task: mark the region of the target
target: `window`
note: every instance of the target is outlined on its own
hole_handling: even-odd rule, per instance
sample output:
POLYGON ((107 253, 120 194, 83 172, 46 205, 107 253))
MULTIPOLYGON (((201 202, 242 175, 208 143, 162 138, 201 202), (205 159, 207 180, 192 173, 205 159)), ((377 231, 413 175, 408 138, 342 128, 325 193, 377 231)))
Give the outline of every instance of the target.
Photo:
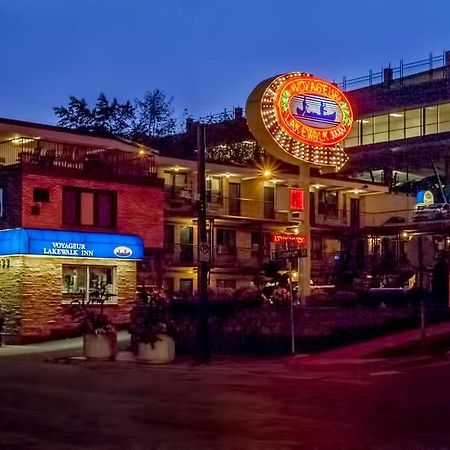
POLYGON ((360 145, 360 131, 361 121, 357 120, 352 123, 354 124, 353 125, 350 133, 348 136, 345 141, 345 147, 352 147, 360 145))
POLYGON ((316 236, 312 236, 311 239, 311 259, 316 260, 321 260, 323 257, 323 242, 322 237, 316 236))
POLYGON ((3 218, 4 214, 4 191, 3 187, 0 187, 0 218, 3 218))
POLYGON ((206 189, 207 203, 222 204, 223 196, 223 178, 219 177, 210 176, 206 178, 206 189))
POLYGON ((173 224, 165 224, 164 227, 164 249, 168 252, 173 253, 174 251, 174 242, 175 232, 174 228, 175 228, 173 224))
POLYGON ((33 201, 36 202, 49 202, 50 198, 49 189, 38 188, 34 188, 33 191, 33 201))
POLYGON ((180 281, 180 291, 187 294, 192 295, 193 293, 193 279, 191 278, 181 278, 180 281))
POLYGON ((68 225, 95 226, 100 227, 115 227, 117 220, 117 193, 113 191, 88 191, 72 188, 64 188, 63 193, 63 224, 68 225))
MULTIPOLYGON (((405 115, 403 111, 395 112, 389 115, 389 140, 396 140, 405 138, 405 115)), ((419 134, 420 132, 420 125, 419 127, 419 134)))
POLYGON ((438 132, 438 106, 437 105, 435 106, 426 107, 425 109, 425 134, 433 134, 438 132))
POLYGON ((235 254, 236 250, 236 234, 235 230, 226 229, 222 229, 218 228, 217 231, 217 254, 235 254))
POLYGON ((257 256, 259 253, 261 238, 261 233, 258 231, 252 231, 251 234, 251 252, 252 256, 257 256))
POLYGON ((338 217, 338 191, 324 190, 319 190, 318 209, 318 214, 320 214, 329 217, 338 217))
POLYGON ((445 132, 450 131, 450 104, 442 104, 440 105, 439 106, 439 121, 438 132, 445 132))
POLYGON ((93 300, 98 297, 100 292, 105 292, 108 298, 105 300, 108 302, 114 302, 116 297, 116 267, 76 265, 62 265, 62 293, 69 297, 69 301, 78 298, 86 301, 93 300))
POLYGON ((383 116, 378 116, 374 117, 374 143, 383 142, 388 141, 389 117, 388 115, 381 115, 383 116))
POLYGON ((422 109, 414 109, 405 111, 406 137, 407 138, 419 136, 422 134, 422 109))
POLYGON ((369 117, 370 118, 366 118, 362 119, 361 125, 362 129, 362 144, 364 145, 373 143, 373 118, 369 117))
POLYGON ((236 280, 232 279, 217 279, 216 282, 216 288, 219 289, 231 289, 235 290, 236 288, 236 280))

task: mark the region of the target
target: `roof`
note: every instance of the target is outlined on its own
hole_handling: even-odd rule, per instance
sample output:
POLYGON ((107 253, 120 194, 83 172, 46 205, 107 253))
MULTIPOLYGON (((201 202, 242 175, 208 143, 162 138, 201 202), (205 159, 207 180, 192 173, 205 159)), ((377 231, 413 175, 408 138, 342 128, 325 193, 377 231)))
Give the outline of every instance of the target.
MULTIPOLYGON (((141 144, 121 137, 90 132, 66 128, 58 126, 38 123, 7 118, 0 118, 0 141, 4 141, 19 137, 23 137, 38 138, 46 140, 58 142, 83 144, 95 147, 109 148, 113 148, 126 151, 134 151, 138 148, 145 147, 141 144)), ((156 150, 146 147, 149 151, 156 154, 156 150)))

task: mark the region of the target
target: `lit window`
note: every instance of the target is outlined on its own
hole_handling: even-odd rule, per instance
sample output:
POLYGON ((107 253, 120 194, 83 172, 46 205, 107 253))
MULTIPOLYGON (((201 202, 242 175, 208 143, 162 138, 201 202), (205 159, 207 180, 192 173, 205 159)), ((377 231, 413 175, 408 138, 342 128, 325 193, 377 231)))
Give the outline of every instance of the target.
POLYGON ((97 300, 103 296, 106 297, 104 302, 115 302, 116 296, 116 267, 77 265, 62 265, 62 292, 66 301, 78 300, 93 301, 97 300))

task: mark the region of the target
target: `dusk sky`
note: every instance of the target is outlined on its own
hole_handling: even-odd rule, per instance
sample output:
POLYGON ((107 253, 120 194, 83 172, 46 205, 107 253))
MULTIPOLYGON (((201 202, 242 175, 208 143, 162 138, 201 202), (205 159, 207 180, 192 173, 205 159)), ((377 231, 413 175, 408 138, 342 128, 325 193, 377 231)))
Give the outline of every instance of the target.
POLYGON ((414 0, 375 0, 368 2, 360 0, 307 2, 300 0, 270 1, 264 0, 166 0, 162 1, 140 0, 3 0, 0 4, 1 25, 0 37, 3 66, 0 75, 0 116, 47 123, 57 123, 51 107, 67 103, 69 95, 86 98, 92 104, 100 92, 123 101, 141 96, 148 90, 159 88, 174 99, 177 114, 180 118, 185 107, 194 118, 238 106, 244 106, 248 94, 258 82, 270 76, 289 71, 307 71, 320 77, 338 81, 345 75, 349 78, 365 75, 371 69, 377 71, 391 63, 397 66, 401 57, 406 62, 427 58, 429 53, 442 54, 443 49, 450 49, 450 30, 448 26, 450 7, 448 0, 432 0, 425 2, 414 0))

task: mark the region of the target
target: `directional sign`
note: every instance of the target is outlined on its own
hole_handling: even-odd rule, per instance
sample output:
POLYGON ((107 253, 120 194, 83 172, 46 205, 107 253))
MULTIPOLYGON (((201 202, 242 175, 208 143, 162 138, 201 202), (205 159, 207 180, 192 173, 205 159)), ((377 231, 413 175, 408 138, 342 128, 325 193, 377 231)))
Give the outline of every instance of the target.
POLYGON ((273 254, 273 259, 294 259, 306 257, 308 256, 307 249, 308 248, 298 248, 300 249, 286 250, 275 252, 273 254))

